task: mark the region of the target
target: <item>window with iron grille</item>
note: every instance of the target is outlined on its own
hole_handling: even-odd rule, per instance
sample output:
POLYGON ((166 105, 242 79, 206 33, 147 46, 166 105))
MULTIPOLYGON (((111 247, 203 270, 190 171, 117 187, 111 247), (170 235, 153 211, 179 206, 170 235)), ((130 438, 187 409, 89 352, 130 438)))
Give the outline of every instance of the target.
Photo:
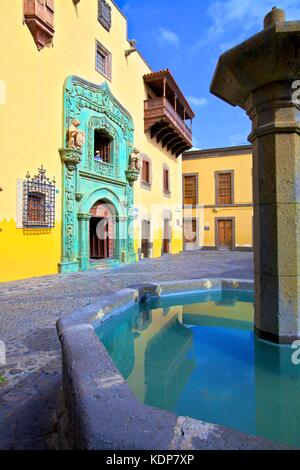
POLYGON ((98 0, 98 20, 103 27, 108 31, 110 31, 111 25, 112 20, 111 7, 107 2, 106 0, 98 0))
POLYGON ((103 46, 97 41, 96 42, 96 70, 102 74, 111 81, 112 75, 112 57, 110 52, 103 46))
POLYGON ((95 160, 97 161, 101 161, 105 163, 111 163, 111 156, 112 142, 110 137, 106 134, 100 130, 95 130, 94 142, 95 160))
POLYGON ((197 176, 195 175, 188 175, 184 176, 184 205, 191 205, 196 206, 197 204, 197 176))
POLYGON ((169 169, 166 167, 164 167, 163 172, 163 188, 165 193, 169 194, 170 192, 170 178, 169 169))
POLYGON ((37 193, 28 193, 28 220, 34 223, 34 222, 38 222, 45 223, 46 219, 46 198, 45 194, 37 193))
POLYGON ((216 178, 216 194, 217 204, 220 205, 230 205, 234 203, 233 198, 233 174, 232 170, 227 172, 221 172, 217 173, 216 178))
POLYGON ((29 173, 26 174, 26 179, 23 183, 23 205, 22 224, 24 228, 53 228, 55 225, 55 178, 51 181, 45 176, 46 170, 42 167, 40 167, 38 175, 31 178, 29 173))

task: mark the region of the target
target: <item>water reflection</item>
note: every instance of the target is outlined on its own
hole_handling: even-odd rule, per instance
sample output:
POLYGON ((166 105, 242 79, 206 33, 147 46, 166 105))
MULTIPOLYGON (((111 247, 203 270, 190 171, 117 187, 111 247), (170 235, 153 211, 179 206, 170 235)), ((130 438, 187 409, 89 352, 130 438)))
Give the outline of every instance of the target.
POLYGON ((179 296, 154 300, 140 307, 136 306, 99 329, 97 333, 117 366, 138 398, 145 404, 173 411, 177 414, 220 424, 241 431, 261 436, 296 447, 300 445, 299 425, 300 421, 300 368, 291 363, 291 347, 273 345, 257 339, 253 332, 253 298, 252 293, 230 292, 179 296))
POLYGON ((147 387, 144 402, 160 408, 171 409, 175 407, 184 386, 188 382, 196 363, 193 351, 193 332, 183 326, 175 315, 171 319, 162 330, 149 340, 145 352, 145 383, 147 387))
POLYGON ((256 411, 257 432, 261 435, 266 435, 271 439, 286 443, 295 447, 300 447, 300 367, 293 365, 291 359, 292 351, 290 346, 277 346, 273 344, 264 342, 256 338, 254 339, 255 361, 256 399, 257 404, 256 411))

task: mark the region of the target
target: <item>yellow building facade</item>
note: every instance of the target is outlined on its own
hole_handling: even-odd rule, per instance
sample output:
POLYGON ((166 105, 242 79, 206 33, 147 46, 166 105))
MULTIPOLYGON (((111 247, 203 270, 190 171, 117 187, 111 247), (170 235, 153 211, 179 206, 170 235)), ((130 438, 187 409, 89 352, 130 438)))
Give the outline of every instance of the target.
POLYGON ((136 44, 127 38, 127 20, 114 2, 101 0, 78 1, 74 0, 2 0, 0 7, 0 52, 1 56, 0 89, 1 151, 0 178, 0 282, 63 272, 67 273, 88 269, 104 259, 121 262, 133 262, 144 256, 159 257, 164 252, 177 253, 182 250, 182 190, 181 186, 182 170, 181 153, 191 147, 192 133, 187 124, 195 116, 168 69, 155 75, 136 49, 136 44), (91 263, 91 230, 96 230, 96 223, 111 217, 107 204, 111 204, 116 211, 115 226, 105 225, 103 231, 114 231, 114 235, 120 242, 97 241, 95 232, 94 258, 91 263))
POLYGON ((183 190, 184 212, 184 245, 187 250, 199 249, 222 250, 251 251, 253 244, 253 203, 252 180, 252 146, 243 146, 191 151, 183 153, 183 190))

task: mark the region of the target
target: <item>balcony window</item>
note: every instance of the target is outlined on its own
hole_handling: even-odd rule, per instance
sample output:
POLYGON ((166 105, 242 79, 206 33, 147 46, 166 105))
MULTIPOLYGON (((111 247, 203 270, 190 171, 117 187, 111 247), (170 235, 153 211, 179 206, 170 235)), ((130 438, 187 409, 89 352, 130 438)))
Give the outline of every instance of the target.
POLYGON ((234 171, 223 171, 216 173, 216 205, 223 206, 230 205, 234 204, 234 171))
POLYGON ((198 202, 197 199, 198 189, 197 187, 198 183, 198 179, 197 175, 184 175, 184 205, 189 205, 196 206, 198 202))

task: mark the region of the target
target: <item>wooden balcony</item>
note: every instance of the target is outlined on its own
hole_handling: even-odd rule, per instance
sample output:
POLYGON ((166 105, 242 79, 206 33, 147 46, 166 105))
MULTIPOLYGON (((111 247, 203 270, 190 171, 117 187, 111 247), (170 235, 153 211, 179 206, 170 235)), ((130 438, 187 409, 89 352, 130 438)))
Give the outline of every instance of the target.
POLYGON ((157 96, 155 96, 144 101, 144 116, 145 132, 150 132, 151 138, 156 138, 157 142, 177 157, 192 147, 192 119, 195 116, 189 105, 169 71, 168 70, 150 74, 144 77, 145 82, 151 90, 157 96), (187 126, 186 120, 190 119, 190 127, 187 126))
POLYGON ((24 12, 24 18, 25 22, 29 29, 33 37, 39 51, 52 41, 55 32, 54 27, 54 0, 24 0, 23 4, 24 12))

